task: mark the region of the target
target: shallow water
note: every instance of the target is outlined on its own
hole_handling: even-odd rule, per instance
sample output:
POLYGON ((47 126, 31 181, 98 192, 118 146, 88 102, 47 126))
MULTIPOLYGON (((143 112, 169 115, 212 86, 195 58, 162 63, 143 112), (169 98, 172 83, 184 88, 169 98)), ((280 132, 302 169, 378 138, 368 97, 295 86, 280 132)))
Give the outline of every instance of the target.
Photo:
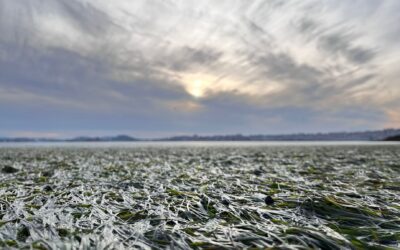
POLYGON ((163 249, 167 248, 182 249, 224 249, 278 247, 290 249, 307 249, 314 248, 331 249, 400 248, 400 145, 392 143, 348 142, 164 142, 131 143, 33 143, 3 144, 0 151, 0 247, 35 247, 45 249, 73 248, 95 249, 116 248, 163 249))

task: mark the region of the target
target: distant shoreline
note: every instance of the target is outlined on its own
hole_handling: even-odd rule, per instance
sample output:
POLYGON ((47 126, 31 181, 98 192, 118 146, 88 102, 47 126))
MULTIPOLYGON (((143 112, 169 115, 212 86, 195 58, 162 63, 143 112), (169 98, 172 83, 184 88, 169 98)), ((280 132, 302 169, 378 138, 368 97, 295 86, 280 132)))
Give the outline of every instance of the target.
POLYGON ((177 142, 181 141, 194 142, 210 142, 214 141, 219 142, 240 142, 244 141, 255 142, 292 142, 300 141, 298 142, 343 141, 370 141, 374 142, 383 141, 400 141, 400 129, 387 129, 383 130, 358 132, 344 132, 322 133, 301 133, 293 134, 271 135, 243 135, 239 134, 231 135, 223 135, 201 136, 197 135, 185 136, 175 136, 171 137, 150 139, 142 138, 138 138, 126 135, 95 137, 84 136, 68 139, 36 138, 24 137, 0 138, 0 142, 5 143, 19 143, 52 142, 61 142, 65 143, 72 142, 177 142))

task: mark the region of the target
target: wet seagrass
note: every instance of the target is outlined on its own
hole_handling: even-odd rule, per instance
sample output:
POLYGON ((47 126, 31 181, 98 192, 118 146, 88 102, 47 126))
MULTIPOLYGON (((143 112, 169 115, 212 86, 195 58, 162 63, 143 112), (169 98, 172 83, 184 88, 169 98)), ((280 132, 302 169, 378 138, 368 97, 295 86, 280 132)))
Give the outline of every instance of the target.
POLYGON ((191 147, 187 148, 171 147, 133 148, 42 148, 0 149, 0 247, 46 249, 56 248, 69 249, 123 249, 128 248, 151 249, 233 249, 242 248, 319 249, 397 249, 400 245, 400 146, 331 146, 309 147, 191 147))

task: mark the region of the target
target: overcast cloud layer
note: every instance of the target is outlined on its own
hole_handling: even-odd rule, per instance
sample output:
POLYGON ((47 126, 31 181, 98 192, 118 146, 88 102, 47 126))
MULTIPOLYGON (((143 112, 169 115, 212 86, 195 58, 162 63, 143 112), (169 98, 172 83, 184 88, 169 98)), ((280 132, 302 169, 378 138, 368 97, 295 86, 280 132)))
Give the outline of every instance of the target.
POLYGON ((125 133, 138 136, 153 137, 177 134, 278 133, 377 129, 400 126, 400 0, 390 0, 275 1, 219 0, 167 0, 161 1, 141 0, 0 0, 0 136, 73 136, 81 134, 102 135, 125 133))

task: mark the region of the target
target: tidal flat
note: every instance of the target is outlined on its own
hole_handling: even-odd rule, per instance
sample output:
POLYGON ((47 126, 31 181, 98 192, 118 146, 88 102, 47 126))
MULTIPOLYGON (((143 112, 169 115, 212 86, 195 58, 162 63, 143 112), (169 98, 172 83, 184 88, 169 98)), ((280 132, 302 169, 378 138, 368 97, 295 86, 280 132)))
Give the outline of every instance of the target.
POLYGON ((318 145, 296 146, 230 146, 226 144, 218 147, 194 146, 132 147, 0 147, 0 248, 19 249, 258 249, 400 249, 400 145, 318 145))

